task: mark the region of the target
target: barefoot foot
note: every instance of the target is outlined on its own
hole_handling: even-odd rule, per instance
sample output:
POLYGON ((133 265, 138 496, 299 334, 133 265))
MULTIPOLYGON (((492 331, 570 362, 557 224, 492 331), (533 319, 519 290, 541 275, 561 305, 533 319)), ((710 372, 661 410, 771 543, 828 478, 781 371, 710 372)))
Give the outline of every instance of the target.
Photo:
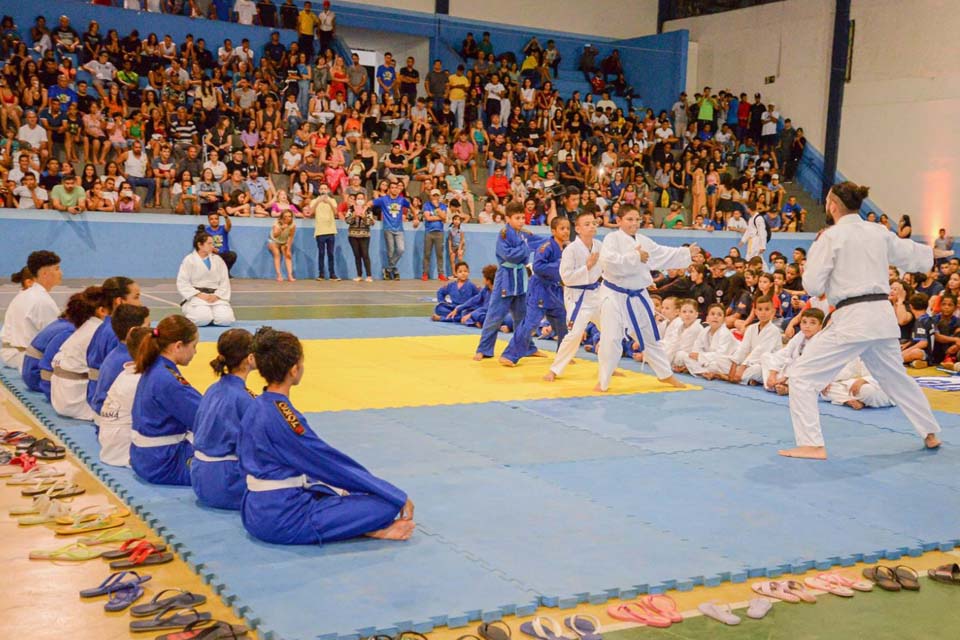
POLYGON ((864 403, 858 400, 854 399, 846 402, 845 405, 855 410, 860 410, 864 408, 864 403))
POLYGON ((431 320, 435 322, 440 321, 441 319, 441 317, 437 314, 432 314, 431 316, 431 320))
POLYGON ((676 388, 685 388, 685 384, 677 380, 675 376, 671 376, 663 379, 659 379, 659 382, 663 383, 667 385, 672 386, 676 388))
POLYGON ((548 373, 544 375, 543 380, 548 382, 552 382, 556 380, 556 375, 553 371, 548 371, 548 373))
POLYGON ((499 363, 504 366, 509 367, 515 367, 516 363, 512 361, 505 357, 501 357, 500 359, 499 357, 499 363))
POLYGON ((540 350, 538 350, 534 353, 529 355, 528 357, 546 358, 550 355, 548 353, 540 350))
POLYGON ((366 534, 367 537, 386 540, 394 540, 399 541, 408 540, 411 536, 415 528, 415 522, 408 520, 396 520, 389 526, 383 529, 371 532, 366 534))
POLYGON ((801 446, 790 449, 779 450, 778 454, 785 457, 806 459, 823 460, 827 459, 825 447, 821 446, 801 446))
POLYGON ((625 377, 625 373, 624 372, 619 370, 615 370, 612 375, 612 376, 621 377, 625 377))
POLYGON ((602 388, 601 387, 599 383, 594 387, 593 392, 605 393, 607 391, 602 388))
POLYGON ((481 353, 476 353, 473 358, 474 361, 481 361, 486 357, 481 353))
POLYGON ((924 440, 925 447, 928 449, 936 449, 941 446, 941 442, 935 434, 928 434, 924 440))

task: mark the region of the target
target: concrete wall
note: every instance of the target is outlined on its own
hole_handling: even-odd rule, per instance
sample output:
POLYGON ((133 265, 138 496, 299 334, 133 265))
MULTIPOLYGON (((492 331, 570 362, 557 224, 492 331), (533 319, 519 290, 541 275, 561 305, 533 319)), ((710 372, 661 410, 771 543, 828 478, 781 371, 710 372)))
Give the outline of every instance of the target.
POLYGON ((522 3, 511 0, 450 0, 450 16, 545 29, 618 38, 629 38, 657 33, 658 0, 633 0, 626 2, 619 0, 597 0, 587 3, 576 0, 532 0, 522 3))

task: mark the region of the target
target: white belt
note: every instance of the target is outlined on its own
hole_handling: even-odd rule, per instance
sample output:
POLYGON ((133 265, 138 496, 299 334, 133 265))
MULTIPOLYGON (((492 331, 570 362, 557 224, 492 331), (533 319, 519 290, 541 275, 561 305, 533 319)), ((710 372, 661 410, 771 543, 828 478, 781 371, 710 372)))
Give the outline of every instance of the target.
POLYGON ((193 434, 190 432, 166 436, 151 437, 143 435, 135 430, 131 432, 131 440, 132 444, 142 448, 151 448, 175 445, 185 440, 193 443, 193 434))
POLYGON ((93 368, 88 368, 88 376, 90 381, 99 381, 99 369, 93 368))
POLYGON ((194 458, 201 461, 211 463, 229 461, 237 461, 240 459, 235 455, 230 455, 218 457, 209 456, 198 450, 194 450, 194 458))
POLYGON ((321 485, 325 486, 338 495, 343 496, 349 493, 345 490, 331 486, 321 482, 313 482, 309 480, 306 475, 301 475, 279 480, 271 479, 260 479, 247 473, 246 478, 246 483, 248 491, 255 492, 263 492, 294 488, 304 488, 321 485))

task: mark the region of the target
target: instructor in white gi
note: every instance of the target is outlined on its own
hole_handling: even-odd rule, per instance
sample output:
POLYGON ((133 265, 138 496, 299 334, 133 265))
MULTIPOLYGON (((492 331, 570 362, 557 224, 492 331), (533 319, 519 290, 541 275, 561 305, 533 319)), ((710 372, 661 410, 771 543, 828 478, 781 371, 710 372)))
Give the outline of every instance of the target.
POLYGON ((824 294, 835 309, 827 327, 811 340, 801 355, 788 369, 790 384, 789 403, 797 447, 779 452, 782 456, 825 460, 826 454, 817 405, 818 395, 850 361, 859 356, 884 390, 902 411, 922 438, 927 448, 937 448, 941 444, 936 434, 941 430, 918 384, 904 371, 899 344, 900 329, 889 301, 888 267, 893 264, 903 272, 928 272, 933 264, 932 248, 906 239, 901 239, 882 226, 863 221, 857 213, 869 190, 848 181, 834 185, 827 198, 826 211, 836 225, 822 232, 809 251, 803 278, 804 288, 812 298, 824 294))

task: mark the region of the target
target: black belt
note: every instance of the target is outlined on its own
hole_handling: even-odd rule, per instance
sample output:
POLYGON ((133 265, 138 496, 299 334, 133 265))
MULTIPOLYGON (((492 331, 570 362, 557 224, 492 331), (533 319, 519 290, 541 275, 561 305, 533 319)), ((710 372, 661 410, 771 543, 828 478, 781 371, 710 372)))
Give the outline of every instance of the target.
POLYGON ((835 311, 847 306, 854 304, 877 301, 889 301, 889 297, 888 294, 878 293, 873 294, 867 294, 844 299, 835 305, 835 311))
POLYGON ((197 287, 195 288, 202 293, 207 294, 214 294, 216 293, 216 289, 211 288, 207 288, 197 287))

